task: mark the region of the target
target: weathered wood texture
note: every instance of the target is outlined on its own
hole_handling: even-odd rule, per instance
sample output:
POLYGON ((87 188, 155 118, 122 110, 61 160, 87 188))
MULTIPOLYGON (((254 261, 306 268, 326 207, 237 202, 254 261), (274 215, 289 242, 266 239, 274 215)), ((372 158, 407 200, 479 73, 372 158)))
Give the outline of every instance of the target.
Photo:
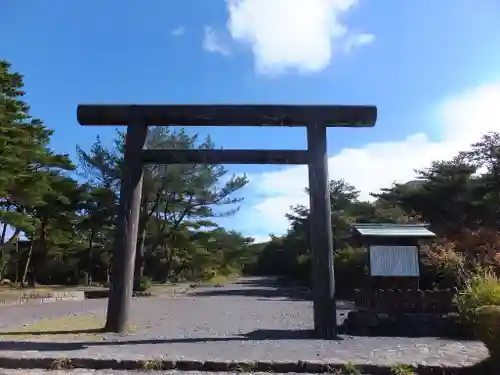
POLYGON ((108 332, 125 332, 130 308, 130 302, 132 298, 136 248, 142 191, 143 167, 140 159, 141 151, 144 146, 147 134, 147 127, 135 123, 133 127, 128 125, 127 130, 124 157, 124 167, 121 187, 119 212, 116 225, 110 296, 108 303, 106 326, 108 332))
POLYGON ((373 127, 377 118, 377 108, 373 106, 323 105, 92 105, 78 105, 77 116, 80 125, 127 125, 133 119, 144 125, 212 126, 305 126, 312 123, 318 123, 328 127, 373 127))
POLYGON ((337 336, 337 320, 335 294, 333 259, 333 238, 331 218, 331 209, 329 185, 326 128, 320 124, 312 125, 307 128, 307 137, 309 160, 310 222, 310 231, 309 235, 310 247, 313 257, 312 261, 313 295, 314 326, 316 338, 333 339, 337 336))
POLYGON ((144 164, 201 164, 205 163, 208 164, 304 164, 308 164, 308 155, 307 151, 295 150, 236 150, 232 149, 220 150, 191 149, 187 150, 161 150, 151 149, 142 151, 141 159, 144 164))

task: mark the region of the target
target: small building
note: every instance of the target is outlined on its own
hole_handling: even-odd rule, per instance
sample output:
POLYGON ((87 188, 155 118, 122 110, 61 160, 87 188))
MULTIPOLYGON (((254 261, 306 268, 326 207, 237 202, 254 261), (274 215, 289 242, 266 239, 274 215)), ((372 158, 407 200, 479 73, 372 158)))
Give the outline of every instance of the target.
POLYGON ((354 233, 360 244, 367 247, 368 255, 369 282, 366 288, 374 290, 403 289, 419 289, 420 271, 420 256, 419 245, 422 239, 429 239, 435 237, 434 233, 429 230, 427 224, 368 224, 353 224, 354 233))
POLYGON ((354 291, 354 309, 350 312, 345 324, 345 332, 354 335, 399 336, 421 337, 439 335, 448 335, 458 328, 442 317, 454 311, 453 299, 456 291, 449 289, 420 290, 419 286, 420 282, 420 244, 426 240, 434 238, 435 234, 429 230, 427 224, 352 224, 355 238, 367 248, 368 268, 368 279, 360 289, 354 291))

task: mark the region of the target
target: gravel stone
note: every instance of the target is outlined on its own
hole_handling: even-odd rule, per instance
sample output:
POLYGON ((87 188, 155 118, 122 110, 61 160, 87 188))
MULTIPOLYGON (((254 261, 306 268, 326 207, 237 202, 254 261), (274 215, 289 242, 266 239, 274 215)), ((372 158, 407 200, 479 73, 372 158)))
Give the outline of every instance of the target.
MULTIPOLYGON (((175 297, 150 297, 133 299, 131 307, 131 321, 137 328, 136 333, 125 335, 106 334, 101 338, 91 340, 83 337, 67 342, 46 337, 42 339, 34 337, 29 341, 0 341, 0 357, 59 358, 87 358, 117 360, 133 360, 156 359, 206 361, 314 361, 361 364, 390 365, 397 363, 414 364, 468 366, 487 358, 487 350, 481 342, 447 340, 430 337, 419 338, 369 337, 342 336, 337 340, 328 341, 312 339, 310 335, 313 325, 312 303, 307 299, 307 294, 300 288, 280 285, 276 280, 268 278, 245 278, 233 284, 221 287, 199 287, 188 295, 175 297)), ((46 317, 93 313, 104 318, 107 300, 88 300, 80 302, 56 302, 51 304, 4 307, 0 310, 0 329, 17 325, 24 325, 46 317)), ((338 320, 342 321, 352 307, 349 303, 339 303, 338 320)))

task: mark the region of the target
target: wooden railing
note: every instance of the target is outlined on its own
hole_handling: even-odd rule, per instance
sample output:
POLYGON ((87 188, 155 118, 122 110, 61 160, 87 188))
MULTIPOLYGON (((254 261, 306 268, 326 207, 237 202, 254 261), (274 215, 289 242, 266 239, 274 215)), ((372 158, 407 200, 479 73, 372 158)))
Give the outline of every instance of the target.
POLYGON ((375 311, 383 313, 409 313, 413 312, 417 313, 446 313, 454 311, 453 299, 456 294, 456 290, 451 289, 441 290, 388 290, 368 290, 355 290, 355 304, 357 309, 375 311))

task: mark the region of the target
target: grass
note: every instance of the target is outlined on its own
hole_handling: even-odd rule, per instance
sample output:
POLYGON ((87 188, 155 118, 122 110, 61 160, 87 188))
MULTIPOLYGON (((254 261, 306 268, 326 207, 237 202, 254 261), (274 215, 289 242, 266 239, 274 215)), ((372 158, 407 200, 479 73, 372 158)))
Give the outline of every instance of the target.
POLYGON ((391 375, 417 375, 413 368, 409 366, 400 364, 399 364, 391 367, 391 375))
MULTIPOLYGON (((52 317, 39 320, 21 327, 17 326, 8 328, 0 329, 0 340, 9 341, 16 340, 37 339, 68 340, 79 338, 91 339, 92 338, 99 338, 104 334, 103 330, 104 324, 104 319, 93 314, 87 314, 85 315, 70 315, 59 317, 52 317)), ((130 326, 130 332, 134 331, 136 327, 130 326)))
POLYGON ((491 270, 485 269, 478 271, 469 278, 465 284, 464 288, 460 292, 455 299, 455 303, 461 316, 465 321, 472 322, 474 319, 474 312, 478 307, 485 306, 500 306, 500 278, 494 274, 491 270))
POLYGON ((355 365, 349 362, 342 366, 342 368, 339 372, 340 374, 351 375, 362 375, 360 369, 355 365))
POLYGON ((70 359, 68 358, 62 358, 53 361, 50 367, 51 370, 57 370, 55 371, 64 370, 69 370, 73 368, 73 366, 70 359))
POLYGON ((141 361, 140 366, 143 371, 162 371, 163 369, 163 363, 161 359, 153 359, 151 360, 145 360, 141 361))

